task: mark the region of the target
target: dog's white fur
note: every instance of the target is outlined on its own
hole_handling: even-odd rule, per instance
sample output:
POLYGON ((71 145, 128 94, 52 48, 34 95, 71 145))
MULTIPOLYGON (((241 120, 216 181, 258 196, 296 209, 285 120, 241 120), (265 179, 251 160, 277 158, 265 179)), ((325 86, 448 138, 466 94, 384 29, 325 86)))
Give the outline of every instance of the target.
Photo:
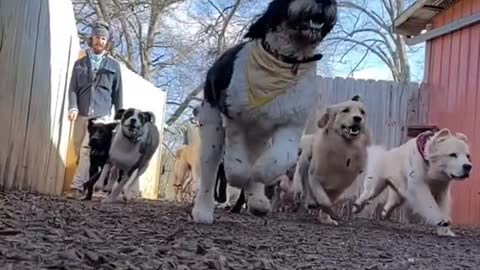
MULTIPOLYGON (((114 202, 121 193, 132 189, 133 185, 137 182, 138 178, 148 169, 149 162, 159 145, 159 133, 157 128, 154 123, 155 121, 153 113, 149 112, 145 112, 135 109, 129 109, 122 115, 122 119, 112 140, 112 144, 109 155, 109 162, 104 166, 103 170, 108 171, 114 170, 117 177, 120 170, 124 172, 120 181, 114 186, 117 179, 113 177, 109 177, 108 186, 104 189, 112 192, 101 202, 108 203, 114 202), (150 120, 141 121, 147 113, 150 120), (129 140, 127 137, 137 138, 135 142, 129 140), (127 112, 133 112, 131 115, 127 112)), ((130 193, 125 192, 126 200, 130 199, 130 193)), ((101 178, 107 175, 102 170, 101 178)), ((103 181, 103 179, 98 180, 103 181)))
POLYGON ((329 106, 318 122, 319 129, 313 135, 305 136, 303 148, 293 180, 294 196, 301 201, 305 208, 320 206, 319 221, 328 224, 338 225, 337 221, 332 217, 333 212, 332 207, 335 202, 366 168, 367 158, 367 148, 370 143, 370 137, 369 132, 365 126, 365 113, 363 104, 356 99, 329 106), (350 128, 355 126, 355 132, 350 128))
MULTIPOLYGON (((196 198, 192 214, 194 221, 198 223, 212 223, 215 204, 213 195, 215 180, 215 175, 223 153, 226 177, 231 185, 245 190, 249 212, 260 214, 265 214, 271 211, 271 205, 264 192, 265 185, 272 185, 274 181, 292 166, 297 156, 297 150, 306 120, 315 103, 318 92, 318 87, 315 68, 311 70, 301 78, 284 95, 280 95, 268 104, 250 110, 247 93, 248 85, 245 68, 257 40, 253 40, 246 43, 236 56, 231 80, 226 90, 226 102, 230 116, 234 116, 234 120, 228 118, 221 114, 219 110, 205 101, 199 111, 201 145, 200 156, 200 189, 196 198)), ((281 24, 275 33, 267 31, 265 39, 272 49, 282 54, 298 57, 312 56, 320 41, 306 45, 302 48, 292 45, 291 37, 287 34, 291 30, 285 30, 285 24, 281 24)), ((298 12, 302 9, 309 9, 313 5, 322 5, 314 1, 294 0, 289 7, 289 12, 293 13, 298 12)), ((336 6, 333 10, 335 16, 336 12, 336 6)))
POLYGON ((453 134, 447 129, 441 129, 426 143, 425 152, 425 157, 428 161, 428 166, 417 149, 416 137, 399 146, 388 151, 378 145, 369 160, 369 165, 367 171, 363 191, 356 201, 354 207, 354 212, 359 212, 368 201, 373 199, 377 196, 388 186, 388 199, 381 214, 385 219, 396 207, 401 206, 405 200, 410 208, 423 217, 429 225, 437 225, 437 235, 454 236, 449 226, 451 222, 450 209, 450 182, 456 178, 468 176, 469 172, 465 171, 464 166, 472 166, 469 156, 470 152, 468 138, 463 134, 459 133, 453 134))

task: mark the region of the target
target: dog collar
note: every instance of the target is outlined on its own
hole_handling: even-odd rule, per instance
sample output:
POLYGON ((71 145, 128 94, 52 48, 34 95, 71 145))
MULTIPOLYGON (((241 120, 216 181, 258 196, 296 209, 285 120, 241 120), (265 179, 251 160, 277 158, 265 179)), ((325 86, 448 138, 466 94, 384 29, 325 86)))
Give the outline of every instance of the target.
POLYGON ((300 59, 293 57, 288 56, 279 54, 273 51, 272 50, 269 44, 264 40, 262 40, 261 43, 262 47, 269 53, 279 60, 289 64, 301 64, 313 62, 321 60, 323 57, 323 55, 319 53, 314 55, 310 57, 300 59))
POLYGON ((131 137, 126 134, 125 135, 125 131, 124 133, 122 129, 122 132, 125 137, 126 138, 132 142, 134 143, 138 143, 140 140, 141 136, 135 137, 131 137))
POLYGON ((418 135, 416 141, 417 149, 420 154, 427 165, 428 165, 428 160, 425 155, 425 147, 427 143, 431 138, 433 136, 433 132, 429 131, 427 131, 418 135))

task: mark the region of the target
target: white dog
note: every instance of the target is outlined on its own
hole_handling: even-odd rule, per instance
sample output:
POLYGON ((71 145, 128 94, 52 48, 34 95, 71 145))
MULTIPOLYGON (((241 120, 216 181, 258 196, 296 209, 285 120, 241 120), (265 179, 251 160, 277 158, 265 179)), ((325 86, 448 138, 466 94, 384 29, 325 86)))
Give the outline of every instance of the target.
POLYGON ((316 74, 316 63, 322 56, 314 52, 323 39, 332 29, 336 22, 337 12, 336 0, 272 0, 265 13, 251 25, 245 36, 249 40, 231 48, 221 55, 208 71, 203 92, 205 100, 199 110, 201 147, 200 152, 200 189, 192 213, 194 221, 198 223, 212 223, 215 204, 214 199, 215 175, 223 155, 227 181, 233 186, 245 190, 248 210, 257 215, 264 215, 271 211, 270 202, 265 194, 265 184, 270 187, 279 176, 285 173, 295 162, 297 149, 306 120, 316 101, 316 97, 319 93, 316 74))
POLYGON ((462 133, 451 134, 449 129, 442 129, 436 133, 428 132, 423 133, 400 146, 388 151, 376 149, 376 156, 368 159, 374 161, 368 167, 367 174, 364 184, 364 190, 356 201, 354 207, 354 212, 359 213, 368 201, 376 197, 388 186, 390 186, 387 201, 382 212, 382 217, 387 218, 394 209, 405 201, 431 225, 437 225, 437 235, 451 236, 455 235, 449 227, 451 222, 450 213, 450 184, 452 180, 463 180, 469 177, 472 167, 470 159, 469 143, 467 137, 462 133))
POLYGON ((311 138, 307 138, 293 179, 294 196, 301 201, 306 208, 320 208, 319 221, 327 224, 338 225, 332 207, 335 202, 366 168, 367 158, 367 147, 370 143, 369 133, 365 126, 365 112, 363 104, 359 100, 359 96, 354 96, 351 100, 329 106, 318 122, 319 128, 311 138))

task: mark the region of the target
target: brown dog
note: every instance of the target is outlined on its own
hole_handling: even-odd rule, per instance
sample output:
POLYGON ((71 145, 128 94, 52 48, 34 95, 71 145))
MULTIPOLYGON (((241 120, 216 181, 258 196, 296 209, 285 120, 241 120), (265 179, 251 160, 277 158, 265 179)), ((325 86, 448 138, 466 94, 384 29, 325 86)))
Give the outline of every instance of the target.
POLYGON ((190 175, 192 179, 191 184, 196 180, 197 173, 198 155, 198 144, 193 144, 191 145, 182 145, 175 153, 175 161, 173 171, 173 184, 175 195, 175 200, 180 202, 184 196, 183 192, 185 189, 185 185, 190 175))

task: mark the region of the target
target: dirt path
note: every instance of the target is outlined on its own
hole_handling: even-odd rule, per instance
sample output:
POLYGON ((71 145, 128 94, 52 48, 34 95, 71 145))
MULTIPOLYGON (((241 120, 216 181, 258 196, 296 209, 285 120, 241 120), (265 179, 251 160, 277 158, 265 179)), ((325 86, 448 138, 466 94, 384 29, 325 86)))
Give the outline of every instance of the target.
POLYGON ((194 269, 362 269, 480 269, 480 231, 467 230, 457 231, 458 237, 454 239, 436 237, 431 229, 418 226, 401 226, 397 224, 359 220, 344 221, 338 228, 317 224, 313 217, 275 214, 266 221, 244 214, 228 214, 217 211, 217 222, 213 225, 196 226, 189 221, 185 206, 180 206, 164 202, 137 202, 126 205, 102 205, 97 202, 78 202, 56 197, 35 196, 23 193, 0 194, 0 269, 177 269, 181 270, 194 269))

